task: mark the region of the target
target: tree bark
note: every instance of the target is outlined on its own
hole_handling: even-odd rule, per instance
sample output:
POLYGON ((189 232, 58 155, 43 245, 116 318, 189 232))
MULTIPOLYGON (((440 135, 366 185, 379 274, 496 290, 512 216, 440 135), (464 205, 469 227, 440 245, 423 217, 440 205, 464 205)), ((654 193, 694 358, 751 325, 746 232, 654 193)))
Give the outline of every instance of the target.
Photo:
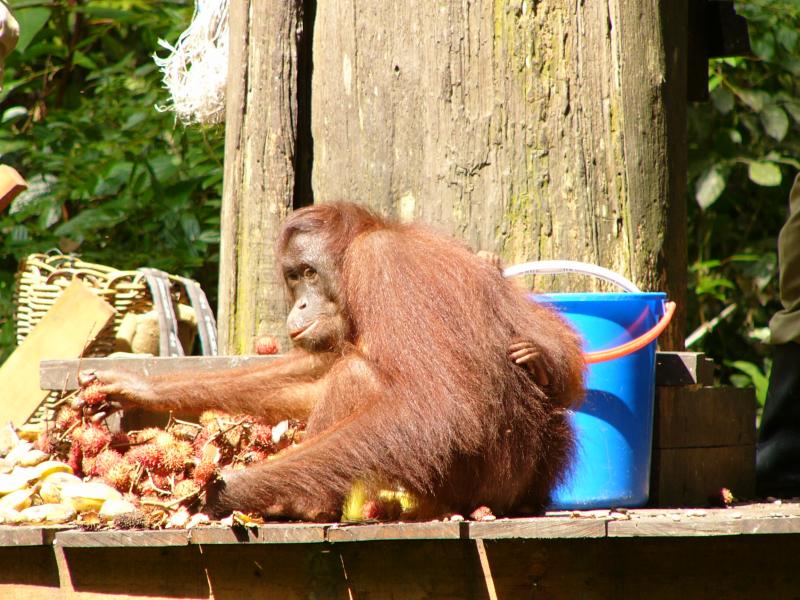
POLYGON ((297 46, 302 27, 302 1, 263 2, 259 0, 239 0, 231 3, 229 73, 226 106, 226 154, 222 210, 219 311, 218 322, 221 352, 229 354, 253 354, 254 339, 263 334, 284 335, 285 303, 282 284, 275 271, 275 236, 281 223, 292 208, 295 185, 295 162, 297 135, 297 46))
MULTIPOLYGON (((577 0, 443 0, 435 2, 348 0, 305 4, 313 23, 313 64, 302 62, 298 80, 297 33, 302 24, 301 0, 281 4, 243 0, 232 4, 232 40, 228 105, 219 322, 222 347, 230 352, 249 352, 255 334, 282 332, 285 309, 274 269, 273 238, 290 207, 310 201, 356 200, 402 220, 418 219, 435 225, 477 249, 496 251, 510 264, 531 260, 561 258, 593 262, 626 275, 646 291, 662 290, 681 303, 686 287, 685 210, 686 164, 686 0, 577 0), (310 113, 297 111, 297 84, 311 93, 310 113), (296 144, 308 142, 296 160, 296 144)), ((537 289, 590 290, 609 288, 586 278, 572 276, 535 280, 537 289)), ((663 347, 680 349, 683 337, 683 313, 680 309, 663 347)))
MULTIPOLYGON (((541 259, 561 258, 593 262, 626 275, 647 291, 665 290, 679 299, 685 291, 685 42, 686 0, 611 0, 604 2, 549 0, 457 0, 409 3, 372 0, 343 0, 318 4, 315 26, 312 92, 313 185, 316 201, 350 198, 405 220, 418 219, 433 223, 477 248, 498 252, 510 263, 541 259)), ((541 283, 565 290, 599 289, 597 282, 571 277, 541 283)), ((680 346, 682 335, 672 335, 670 345, 680 346)))

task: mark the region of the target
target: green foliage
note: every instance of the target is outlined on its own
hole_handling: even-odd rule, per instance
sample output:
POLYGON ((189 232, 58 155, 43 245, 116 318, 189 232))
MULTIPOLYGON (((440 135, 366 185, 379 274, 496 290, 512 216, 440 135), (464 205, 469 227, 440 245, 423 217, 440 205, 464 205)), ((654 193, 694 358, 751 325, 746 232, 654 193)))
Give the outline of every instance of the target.
POLYGON ((690 195, 695 201, 689 202, 690 254, 690 329, 711 321, 734 303, 736 308, 692 348, 706 351, 722 366, 722 379, 738 385, 755 385, 761 401, 766 392, 768 320, 778 308, 776 238, 786 214, 789 189, 800 164, 800 89, 800 3, 786 0, 761 0, 737 4, 737 12, 747 18, 754 56, 712 60, 709 69, 710 102, 689 107, 689 167, 690 195))
POLYGON ((187 129, 175 124, 172 114, 155 110, 168 99, 151 56, 158 50, 159 37, 174 42, 191 19, 192 1, 104 0, 19 1, 10 3, 22 28, 18 49, 8 57, 0 106, 0 160, 17 168, 31 185, 0 218, 0 361, 13 345, 10 295, 19 258, 53 248, 81 254, 84 259, 127 269, 146 265, 198 278, 211 299, 216 296, 223 142, 223 129, 187 129))

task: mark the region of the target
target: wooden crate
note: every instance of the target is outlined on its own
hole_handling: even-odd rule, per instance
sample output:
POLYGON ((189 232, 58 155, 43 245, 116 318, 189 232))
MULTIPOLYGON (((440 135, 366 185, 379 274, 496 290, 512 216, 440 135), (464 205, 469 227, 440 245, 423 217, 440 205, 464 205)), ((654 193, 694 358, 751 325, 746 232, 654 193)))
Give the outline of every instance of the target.
POLYGON ((753 498, 755 494, 755 412, 756 404, 754 390, 729 387, 713 387, 713 367, 701 353, 659 353, 660 360, 672 363, 669 369, 661 368, 657 382, 654 419, 654 439, 651 478, 651 504, 661 506, 703 506, 724 487, 730 489, 737 498, 753 498), (675 366, 676 358, 686 366, 682 371, 675 366))

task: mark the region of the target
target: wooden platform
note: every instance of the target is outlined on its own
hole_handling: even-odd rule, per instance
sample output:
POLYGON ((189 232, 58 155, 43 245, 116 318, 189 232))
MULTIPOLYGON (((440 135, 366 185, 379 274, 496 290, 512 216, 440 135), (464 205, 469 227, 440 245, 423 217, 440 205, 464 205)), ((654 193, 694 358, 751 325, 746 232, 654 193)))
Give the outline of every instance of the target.
POLYGON ((794 598, 800 589, 800 570, 795 565, 800 548, 800 502, 751 504, 719 509, 654 509, 550 513, 547 517, 474 522, 397 523, 354 525, 328 524, 270 524, 251 529, 231 529, 213 525, 192 530, 87 532, 62 528, 0 527, 0 598, 28 600, 59 598, 371 598, 682 598, 794 598))

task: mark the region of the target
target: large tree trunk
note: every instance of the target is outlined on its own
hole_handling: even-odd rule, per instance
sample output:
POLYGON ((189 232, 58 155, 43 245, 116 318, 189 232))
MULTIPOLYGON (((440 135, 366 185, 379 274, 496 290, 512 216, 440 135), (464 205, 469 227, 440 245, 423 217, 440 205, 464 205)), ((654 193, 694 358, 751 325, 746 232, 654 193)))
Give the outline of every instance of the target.
MULTIPOLYGON (((316 201, 354 199, 404 220, 419 219, 436 225, 479 249, 498 251, 509 263, 548 258, 567 258, 593 262, 625 274, 646 290, 664 290, 680 301, 685 291, 685 36, 687 0, 610 0, 606 2, 567 2, 563 0, 486 0, 431 2, 341 0, 315 5, 313 66, 299 75, 311 88, 310 134, 313 139, 312 189, 316 201)), ((228 349, 243 350, 239 332, 248 331, 246 320, 277 327, 283 312, 263 299, 270 293, 254 275, 271 272, 271 254, 263 245, 274 237, 273 225, 290 206, 293 163, 280 157, 283 147, 264 140, 284 140, 293 134, 294 121, 275 112, 293 107, 278 102, 291 82, 259 89, 250 82, 246 98, 229 97, 226 190, 225 228, 230 228, 221 289, 221 320, 235 335, 223 333, 222 339, 237 339, 228 349), (253 222, 267 215, 270 221, 256 223, 265 239, 253 241, 253 222), (230 247, 237 235, 241 249, 230 247)), ((276 17, 294 12, 290 5, 249 2, 252 11, 245 82, 264 69, 276 74, 292 57, 291 46, 278 43, 290 30, 276 17)), ((557 280, 560 289, 595 289, 595 282, 574 278, 557 280)), ((680 347, 684 327, 678 320, 667 346, 680 347)), ((232 82, 241 77, 232 59, 232 82)))
POLYGON ((252 354, 255 337, 266 333, 282 335, 285 304, 282 283, 275 273, 275 235, 282 221, 292 208, 295 185, 295 161, 297 134, 297 43, 302 27, 302 0, 271 2, 256 0, 238 0, 231 3, 229 77, 226 104, 226 153, 222 210, 219 315, 218 322, 221 352, 232 354, 252 354))
MULTIPOLYGON (((627 275, 646 290, 668 290, 673 297, 682 297, 685 278, 684 219, 685 169, 685 0, 613 0, 606 2, 491 0, 407 3, 378 0, 343 0, 319 3, 315 27, 312 126, 315 150, 313 182, 317 202, 349 197, 404 219, 416 218, 438 225, 477 248, 499 252, 509 263, 561 257, 595 263, 627 275), (667 212, 674 211, 673 229, 667 227, 667 212)), ((595 282, 573 279, 556 282, 560 289, 594 289, 595 282)))

